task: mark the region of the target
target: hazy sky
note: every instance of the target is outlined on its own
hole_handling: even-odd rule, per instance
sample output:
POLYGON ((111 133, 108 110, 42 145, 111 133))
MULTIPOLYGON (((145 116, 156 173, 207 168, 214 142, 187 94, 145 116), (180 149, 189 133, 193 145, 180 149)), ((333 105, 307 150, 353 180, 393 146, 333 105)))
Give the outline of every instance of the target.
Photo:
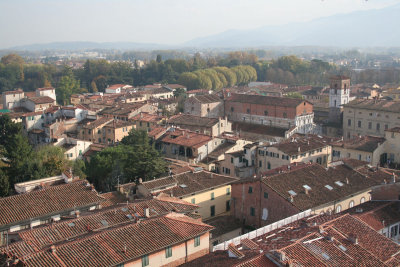
POLYGON ((99 42, 122 41, 169 44, 178 44, 195 38, 214 34, 231 29, 245 29, 301 21, 305 21, 341 13, 348 13, 352 11, 381 8, 400 3, 400 0, 250 0, 107 0, 0 0, 0 49, 24 44, 43 43, 63 41, 94 41, 99 42))

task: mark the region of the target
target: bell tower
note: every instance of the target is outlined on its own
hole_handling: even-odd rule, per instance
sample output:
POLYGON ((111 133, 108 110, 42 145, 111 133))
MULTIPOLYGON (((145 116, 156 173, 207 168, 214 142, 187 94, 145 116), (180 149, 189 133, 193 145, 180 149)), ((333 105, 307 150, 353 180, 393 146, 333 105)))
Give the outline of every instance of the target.
POLYGON ((345 76, 334 76, 330 78, 329 102, 329 121, 334 122, 341 123, 341 114, 343 109, 342 105, 349 103, 350 91, 350 78, 345 76))

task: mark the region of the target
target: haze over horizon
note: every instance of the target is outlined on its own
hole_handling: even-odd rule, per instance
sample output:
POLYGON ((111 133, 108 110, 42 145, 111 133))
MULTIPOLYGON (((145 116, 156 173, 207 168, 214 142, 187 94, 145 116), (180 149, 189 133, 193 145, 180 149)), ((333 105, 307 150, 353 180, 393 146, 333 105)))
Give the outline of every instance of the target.
POLYGON ((233 1, 223 0, 216 1, 206 0, 202 1, 186 0, 152 0, 144 1, 134 0, 130 1, 126 0, 107 1, 103 0, 60 0, 56 1, 46 0, 23 0, 19 1, 1 0, 0 7, 0 49, 32 44, 81 41, 96 42, 122 42, 151 43, 171 45, 179 45, 194 39, 217 34, 230 30, 241 30, 256 29, 261 27, 309 21, 320 18, 357 11, 379 9, 399 4, 400 0, 303 0, 299 1, 289 0, 276 1, 272 0, 233 1))

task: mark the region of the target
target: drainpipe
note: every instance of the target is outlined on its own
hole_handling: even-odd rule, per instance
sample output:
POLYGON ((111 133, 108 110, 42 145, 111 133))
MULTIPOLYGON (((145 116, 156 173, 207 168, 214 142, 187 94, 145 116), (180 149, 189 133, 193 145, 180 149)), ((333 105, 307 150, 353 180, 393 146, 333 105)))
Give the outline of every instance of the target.
POLYGON ((185 263, 188 262, 188 254, 187 243, 187 239, 185 242, 185 263))

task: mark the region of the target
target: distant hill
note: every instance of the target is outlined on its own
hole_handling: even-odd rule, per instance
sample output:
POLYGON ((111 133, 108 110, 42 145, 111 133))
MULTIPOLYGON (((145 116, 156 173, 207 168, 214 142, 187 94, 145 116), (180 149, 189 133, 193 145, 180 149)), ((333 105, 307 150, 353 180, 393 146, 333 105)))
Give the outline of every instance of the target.
POLYGON ((300 23, 295 23, 279 26, 271 26, 248 30, 231 30, 218 34, 201 38, 197 38, 185 43, 186 46, 199 47, 251 47, 274 46, 312 46, 349 47, 400 46, 400 35, 398 30, 400 27, 400 4, 382 9, 352 12, 348 14, 337 15, 313 20, 308 22, 300 23))
POLYGON ((166 49, 169 47, 166 45, 147 43, 121 42, 105 42, 101 43, 97 42, 82 42, 76 41, 78 42, 58 42, 39 44, 24 45, 13 47, 8 49, 13 50, 77 50, 100 49, 108 49, 131 50, 140 50, 166 49))

